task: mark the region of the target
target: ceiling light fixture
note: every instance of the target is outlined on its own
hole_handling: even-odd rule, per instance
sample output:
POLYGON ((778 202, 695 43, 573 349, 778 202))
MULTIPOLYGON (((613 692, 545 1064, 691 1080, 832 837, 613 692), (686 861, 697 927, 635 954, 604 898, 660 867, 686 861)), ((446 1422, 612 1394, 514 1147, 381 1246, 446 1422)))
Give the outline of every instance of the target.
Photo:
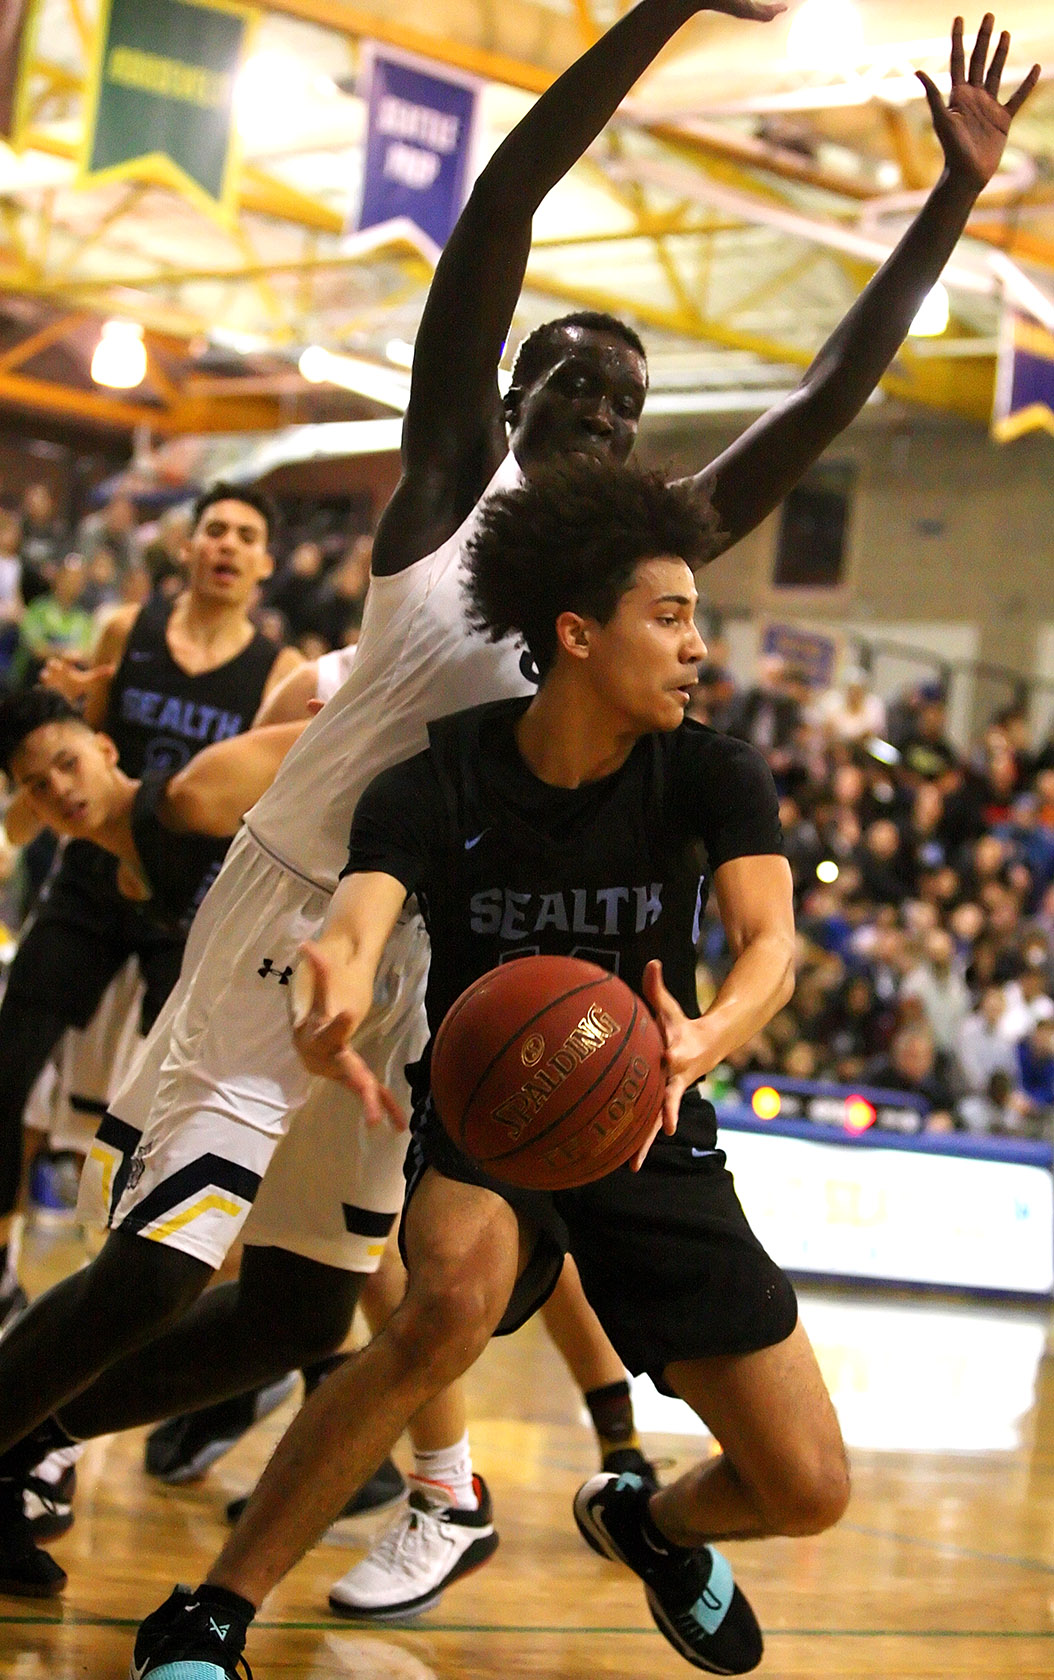
POLYGON ((97 384, 116 389, 131 389, 142 383, 147 371, 147 355, 143 337, 143 327, 138 323, 121 320, 109 320, 102 324, 100 339, 93 354, 90 369, 92 379, 97 384))
POLYGON ((408 374, 361 358, 333 353, 320 346, 311 345, 302 352, 298 365, 302 377, 312 383, 328 383, 356 393, 402 413, 407 407, 410 384, 408 374))

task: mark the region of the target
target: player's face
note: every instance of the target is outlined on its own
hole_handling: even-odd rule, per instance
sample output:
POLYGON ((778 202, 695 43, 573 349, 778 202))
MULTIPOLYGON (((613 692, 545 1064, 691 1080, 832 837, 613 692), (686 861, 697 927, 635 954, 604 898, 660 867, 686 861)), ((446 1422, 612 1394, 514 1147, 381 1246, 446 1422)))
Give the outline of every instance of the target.
POLYGON ((660 557, 642 562, 636 569, 632 584, 623 594, 612 617, 604 626, 587 620, 589 656, 587 668, 591 685, 616 729, 636 734, 676 729, 684 719, 706 649, 693 619, 698 597, 690 568, 677 557, 660 557))
POLYGON ((186 542, 183 557, 191 590, 202 599, 238 606, 248 606, 258 584, 271 574, 274 565, 268 550, 267 523, 261 513, 249 504, 233 498, 209 504, 186 542))
POLYGON ((563 330, 564 347, 551 364, 521 393, 511 422, 510 445, 521 468, 529 477, 532 467, 574 454, 624 462, 634 447, 647 388, 647 371, 644 359, 623 340, 593 329, 570 327, 563 330))
POLYGON ((30 733, 11 758, 12 777, 25 795, 37 819, 60 834, 72 838, 89 838, 112 813, 115 790, 113 771, 117 760, 114 743, 77 722, 58 721, 45 724, 30 733))

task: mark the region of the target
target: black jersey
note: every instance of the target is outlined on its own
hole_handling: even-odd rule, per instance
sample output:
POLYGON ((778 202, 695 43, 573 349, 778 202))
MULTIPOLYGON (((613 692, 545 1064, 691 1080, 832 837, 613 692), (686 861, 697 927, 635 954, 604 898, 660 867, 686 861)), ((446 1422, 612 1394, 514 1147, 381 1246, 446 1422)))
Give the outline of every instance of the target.
POLYGON ((688 1016, 699 1015, 695 984, 695 945, 713 871, 732 858, 782 852, 777 796, 768 767, 754 748, 688 720, 674 732, 644 735, 615 774, 572 790, 553 787, 534 778, 515 745, 514 724, 529 700, 516 698, 466 712, 431 725, 429 750, 377 777, 361 797, 354 818, 346 873, 376 870, 392 875, 419 899, 433 946, 426 1003, 432 1031, 466 985, 504 960, 532 953, 576 956, 613 969, 638 993, 647 961, 661 958, 667 987, 688 1016))
POLYGON ((242 652, 214 669, 189 675, 173 660, 165 636, 173 604, 156 595, 142 609, 131 628, 124 654, 112 680, 107 713, 102 728, 117 744, 121 769, 136 779, 149 769, 179 770, 204 746, 240 734, 249 727, 263 697, 264 688, 279 651, 275 644, 257 631, 242 652))
MULTIPOLYGON (((125 650, 111 683, 107 713, 101 728, 117 745, 121 770, 136 779, 152 768, 174 773, 207 744, 241 733, 251 725, 279 649, 258 631, 240 654, 210 671, 189 675, 172 658, 165 635, 173 604, 156 595, 145 604, 131 627, 125 650)), ((116 883, 117 859, 85 839, 67 842, 59 868, 47 887, 48 900, 54 914, 83 920, 89 906, 76 903, 78 898, 98 900, 96 916, 119 895, 116 883)), ((153 918, 153 906, 143 905, 144 914, 153 918)))
POLYGON ((163 825, 157 810, 174 772, 158 769, 145 771, 130 811, 132 834, 150 896, 149 907, 154 917, 185 937, 197 909, 217 876, 231 839, 194 833, 177 833, 163 825))

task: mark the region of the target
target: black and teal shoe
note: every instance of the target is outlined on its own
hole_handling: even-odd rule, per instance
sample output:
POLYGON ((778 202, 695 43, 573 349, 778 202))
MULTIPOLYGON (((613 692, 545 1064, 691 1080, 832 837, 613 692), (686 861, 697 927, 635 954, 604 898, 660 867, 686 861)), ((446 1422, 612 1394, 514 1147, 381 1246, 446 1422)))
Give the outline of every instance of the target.
POLYGON ((652 1524, 644 1526, 652 1491, 639 1475, 599 1473, 582 1486, 574 1499, 574 1517, 583 1537, 596 1553, 626 1565, 644 1581, 647 1604, 660 1631, 687 1662, 712 1674, 739 1675, 758 1667, 763 1653, 762 1633, 750 1605, 734 1581, 731 1568, 724 1556, 710 1544, 689 1550, 664 1540, 652 1524))

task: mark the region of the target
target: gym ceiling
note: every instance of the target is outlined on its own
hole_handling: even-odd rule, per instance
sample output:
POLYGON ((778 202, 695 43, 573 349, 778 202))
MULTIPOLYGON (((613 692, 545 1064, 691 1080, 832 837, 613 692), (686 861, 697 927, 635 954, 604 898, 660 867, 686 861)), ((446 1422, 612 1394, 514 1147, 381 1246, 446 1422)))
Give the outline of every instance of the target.
MULTIPOLYGON (((76 185, 97 0, 41 0, 18 151, 0 142, 0 405, 6 410, 170 437, 183 433, 264 431, 296 421, 395 417, 400 405, 303 379, 297 363, 308 345, 374 362, 398 389, 406 377, 388 354, 412 343, 432 268, 418 241, 346 235, 360 189, 364 107, 356 92, 365 40, 394 45, 483 78, 481 152, 486 157, 540 91, 617 15, 617 0, 331 0, 268 0, 262 7, 239 117, 242 162, 234 214, 225 222, 170 188, 135 179, 76 185), (124 394, 95 385, 88 370, 104 319, 139 321, 144 330, 148 374, 138 389, 124 394)), ((705 12, 684 28, 597 144, 543 205, 509 351, 536 322, 571 307, 607 308, 636 322, 650 347, 654 411, 699 413, 759 408, 795 380, 899 235, 940 169, 916 66, 946 87, 950 10, 932 0, 858 0, 861 34, 839 57, 827 42, 787 57, 791 14, 764 28, 705 12)), ((984 195, 946 274, 951 319, 939 337, 911 340, 884 381, 888 396, 984 424, 989 415, 1006 263, 1054 301, 1054 9, 1049 0, 1013 0, 996 22, 1014 31, 1005 91, 1038 59, 1048 73, 1015 125, 1000 175, 984 195)))

